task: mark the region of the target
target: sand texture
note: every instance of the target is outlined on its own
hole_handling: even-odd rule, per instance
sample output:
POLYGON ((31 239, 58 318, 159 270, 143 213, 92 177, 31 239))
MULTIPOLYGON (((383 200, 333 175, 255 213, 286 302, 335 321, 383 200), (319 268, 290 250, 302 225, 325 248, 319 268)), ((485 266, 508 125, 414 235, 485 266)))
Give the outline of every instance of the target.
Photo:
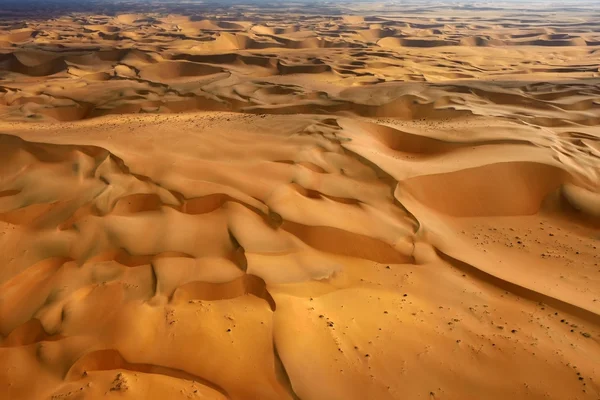
POLYGON ((383 399, 600 399, 600 6, 579 2, 571 7, 545 4, 432 4, 414 1, 401 5, 371 3, 310 5, 216 6, 188 3, 104 6, 89 2, 90 10, 38 13, 11 5, 0 17, 0 399, 236 399, 344 400, 383 399))

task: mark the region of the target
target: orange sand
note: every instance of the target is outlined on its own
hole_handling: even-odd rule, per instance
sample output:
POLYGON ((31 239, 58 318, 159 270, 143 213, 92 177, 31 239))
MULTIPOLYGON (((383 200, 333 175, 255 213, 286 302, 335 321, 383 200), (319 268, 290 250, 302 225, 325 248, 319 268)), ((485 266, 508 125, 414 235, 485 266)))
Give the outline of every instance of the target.
POLYGON ((409 6, 395 8, 364 4, 316 10, 303 7, 214 11, 210 13, 138 13, 113 16, 68 14, 48 20, 32 19, 18 29, 4 20, 0 28, 0 399, 325 399, 596 399, 600 398, 600 20, 590 8, 527 10, 409 6))

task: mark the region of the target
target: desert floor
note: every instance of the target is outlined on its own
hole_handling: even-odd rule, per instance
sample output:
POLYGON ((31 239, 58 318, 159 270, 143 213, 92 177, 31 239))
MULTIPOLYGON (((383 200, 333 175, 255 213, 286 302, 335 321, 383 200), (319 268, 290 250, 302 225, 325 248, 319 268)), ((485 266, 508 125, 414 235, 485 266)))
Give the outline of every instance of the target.
POLYGON ((394 399, 600 399, 600 6, 589 3, 553 6, 544 3, 436 4, 415 1, 397 5, 375 3, 243 6, 191 3, 92 5, 96 11, 0 9, 0 399, 299 399, 303 400, 394 399))

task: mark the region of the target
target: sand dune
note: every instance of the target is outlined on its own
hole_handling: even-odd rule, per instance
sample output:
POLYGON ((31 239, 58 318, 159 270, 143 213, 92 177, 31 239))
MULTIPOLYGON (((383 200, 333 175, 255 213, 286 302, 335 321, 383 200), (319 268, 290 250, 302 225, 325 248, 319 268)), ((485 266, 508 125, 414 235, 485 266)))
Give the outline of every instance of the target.
POLYGON ((458 4, 411 1, 401 5, 364 3, 215 6, 190 2, 77 4, 72 11, 49 8, 45 16, 12 3, 0 20, 0 399, 476 399, 597 399, 600 395, 600 84, 598 5, 579 2, 577 6, 480 3, 458 4))
MULTIPOLYGON (((86 102, 103 111, 79 113, 70 119, 95 117, 113 107, 116 113, 133 112, 151 107, 160 112, 174 112, 172 107, 161 107, 154 101, 168 92, 173 102, 189 102, 189 98, 200 93, 221 103, 229 111, 335 113, 348 111, 363 116, 414 118, 434 112, 428 106, 421 114, 397 105, 394 98, 386 95, 389 104, 378 104, 379 110, 365 109, 361 103, 339 96, 349 87, 370 86, 376 83, 419 82, 411 94, 419 96, 418 103, 453 109, 476 108, 507 82, 522 81, 524 87, 510 91, 511 97, 537 98, 540 94, 529 90, 529 83, 561 80, 566 87, 574 85, 570 96, 560 95, 560 108, 577 108, 583 114, 577 123, 594 125, 598 120, 595 99, 600 72, 596 58, 600 41, 596 19, 584 8, 557 17, 549 8, 541 17, 538 11, 526 10, 518 17, 502 11, 491 12, 485 8, 448 9, 440 6, 437 19, 425 16, 421 3, 400 10, 390 9, 382 16, 368 9, 355 15, 322 15, 310 15, 310 9, 272 14, 265 10, 255 9, 233 15, 198 16, 191 7, 190 15, 139 12, 112 15, 68 15, 53 20, 31 19, 25 26, 0 28, 0 42, 6 43, 0 53, 2 88, 0 94, 7 118, 64 119, 63 113, 48 112, 55 98, 71 99, 76 103, 86 102), (301 85, 303 90, 284 101, 278 96, 242 97, 230 91, 233 85, 262 86, 266 81, 275 86, 301 85), (449 96, 442 100, 432 99, 428 92, 444 82, 469 81, 478 86, 473 98, 461 88, 443 87, 449 96), (132 86, 140 86, 139 97, 123 99, 124 79, 132 86), (82 88, 86 99, 72 97, 73 88, 82 88), (225 73, 204 80, 196 77, 210 75, 212 71, 225 73), (303 80, 302 74, 319 75, 318 79, 303 80), (40 90, 49 95, 43 103, 39 101, 40 90)), ((552 115, 535 117, 534 123, 558 126, 571 118, 552 115)), ((184 108, 206 110, 202 103, 184 108)))

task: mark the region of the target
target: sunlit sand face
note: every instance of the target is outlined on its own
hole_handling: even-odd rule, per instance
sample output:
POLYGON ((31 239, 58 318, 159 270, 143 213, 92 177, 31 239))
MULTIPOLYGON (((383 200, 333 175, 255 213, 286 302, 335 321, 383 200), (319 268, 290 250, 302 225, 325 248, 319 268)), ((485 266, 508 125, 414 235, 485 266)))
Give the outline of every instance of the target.
POLYGON ((597 399, 600 395, 600 21, 598 4, 436 3, 422 2, 394 5, 380 3, 211 5, 191 2, 39 5, 39 10, 12 2, 0 9, 0 399, 527 399, 597 399))

